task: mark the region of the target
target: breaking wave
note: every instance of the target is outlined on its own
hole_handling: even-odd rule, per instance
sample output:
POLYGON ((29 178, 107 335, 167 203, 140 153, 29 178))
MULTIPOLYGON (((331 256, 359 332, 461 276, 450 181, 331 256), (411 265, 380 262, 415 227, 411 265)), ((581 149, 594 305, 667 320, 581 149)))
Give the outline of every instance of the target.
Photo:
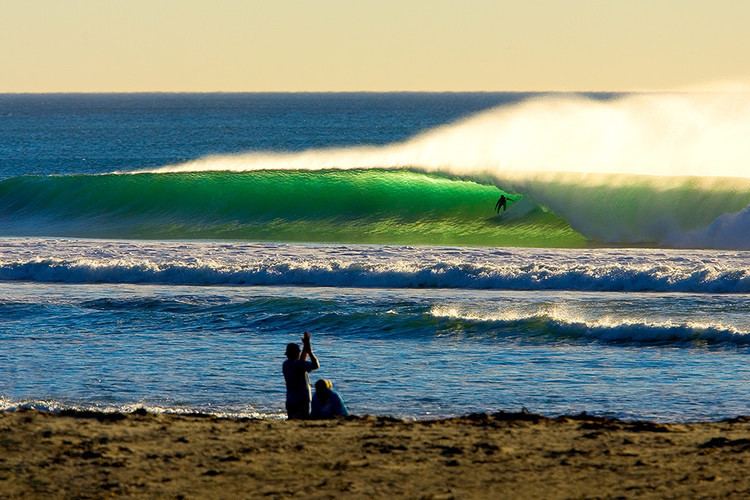
POLYGON ((653 344, 684 344, 711 345, 715 344, 746 345, 750 344, 750 333, 725 325, 714 325, 706 323, 679 323, 671 321, 656 322, 643 320, 608 318, 594 320, 572 317, 554 312, 539 312, 527 313, 511 311, 493 314, 470 312, 451 307, 434 307, 430 312, 433 317, 483 324, 488 329, 498 332, 523 332, 523 337, 546 336, 561 339, 584 339, 609 343, 653 344))
POLYGON ((750 293, 750 272, 743 254, 727 252, 692 252, 645 250, 636 255, 629 251, 607 250, 578 251, 521 249, 504 251, 487 248, 393 247, 296 245, 270 244, 179 242, 141 242, 38 239, 0 239, 0 280, 15 281, 78 283, 128 283, 137 284, 274 286, 279 285, 402 288, 439 288, 509 290, 552 290, 715 293, 750 293))
POLYGON ((709 94, 635 95, 603 101, 574 96, 538 98, 484 112, 462 121, 433 129, 406 141, 385 146, 311 150, 298 153, 256 153, 206 158, 146 171, 133 170, 127 175, 20 177, 0 181, 0 235, 20 235, 171 239, 232 239, 282 241, 565 247, 589 245, 640 245, 644 246, 750 249, 750 221, 746 208, 750 202, 750 180, 747 167, 750 154, 750 94, 742 92, 709 94), (511 199, 510 211, 502 217, 493 216, 494 202, 502 192, 511 199))

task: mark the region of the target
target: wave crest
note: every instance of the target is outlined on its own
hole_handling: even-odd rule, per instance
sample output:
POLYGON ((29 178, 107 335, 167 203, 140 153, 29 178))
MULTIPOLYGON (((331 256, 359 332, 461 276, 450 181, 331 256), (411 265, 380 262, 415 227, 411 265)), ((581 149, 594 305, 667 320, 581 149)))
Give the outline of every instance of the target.
POLYGON ((656 322, 635 319, 603 318, 592 320, 573 316, 557 311, 539 311, 535 312, 507 311, 492 313, 467 311, 454 307, 437 306, 430 311, 432 317, 491 324, 498 328, 524 332, 524 336, 547 335, 562 339, 586 339, 610 343, 665 344, 686 343, 704 345, 722 344, 739 345, 750 345, 750 333, 741 331, 731 326, 716 324, 690 322, 678 323, 670 321, 656 322))

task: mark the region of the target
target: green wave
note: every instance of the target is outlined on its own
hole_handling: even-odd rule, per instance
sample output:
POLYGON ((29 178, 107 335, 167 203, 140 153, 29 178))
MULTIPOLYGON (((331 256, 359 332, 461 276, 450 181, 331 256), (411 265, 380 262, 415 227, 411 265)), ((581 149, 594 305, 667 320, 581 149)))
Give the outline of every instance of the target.
POLYGON ((494 214, 494 204, 502 192, 493 185, 406 170, 363 169, 359 170, 288 171, 278 170, 245 172, 109 175, 41 176, 17 177, 0 181, 0 234, 7 236, 57 236, 152 239, 232 239, 274 241, 517 246, 582 246, 587 241, 564 221, 542 208, 531 206, 519 211, 521 195, 508 193, 509 211, 500 216, 494 214))

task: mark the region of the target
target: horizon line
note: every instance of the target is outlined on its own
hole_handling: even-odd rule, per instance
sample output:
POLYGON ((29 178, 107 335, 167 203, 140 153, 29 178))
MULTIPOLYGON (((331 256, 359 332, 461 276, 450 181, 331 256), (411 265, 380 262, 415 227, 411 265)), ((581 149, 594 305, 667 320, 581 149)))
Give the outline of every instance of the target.
POLYGON ((0 91, 0 95, 85 95, 140 94, 144 95, 163 94, 493 94, 502 93, 525 94, 612 94, 643 93, 712 92, 708 90, 650 89, 613 90, 562 90, 549 89, 545 90, 185 90, 138 90, 134 91, 118 90, 96 91, 0 91))

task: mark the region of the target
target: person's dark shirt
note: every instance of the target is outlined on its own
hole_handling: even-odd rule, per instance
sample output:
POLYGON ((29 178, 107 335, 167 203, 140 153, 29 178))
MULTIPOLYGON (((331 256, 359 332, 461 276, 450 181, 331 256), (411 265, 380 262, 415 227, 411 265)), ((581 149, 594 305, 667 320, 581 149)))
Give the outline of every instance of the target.
POLYGON ((311 393, 308 373, 315 369, 313 363, 309 361, 297 360, 291 360, 287 359, 283 364, 282 368, 286 384, 286 397, 287 403, 310 402, 311 398, 311 393))

